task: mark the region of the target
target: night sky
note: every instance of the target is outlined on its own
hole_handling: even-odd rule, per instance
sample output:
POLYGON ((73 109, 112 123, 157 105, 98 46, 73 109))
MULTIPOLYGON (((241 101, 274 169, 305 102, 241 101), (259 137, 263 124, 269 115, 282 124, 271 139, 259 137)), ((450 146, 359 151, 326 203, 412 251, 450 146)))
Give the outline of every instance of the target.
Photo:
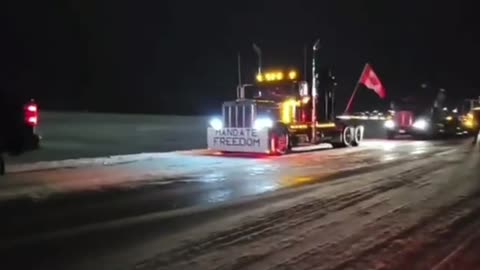
MULTIPOLYGON (((391 98, 414 92, 422 95, 419 85, 424 82, 435 88, 443 87, 453 96, 460 98, 480 95, 478 76, 480 60, 480 42, 477 29, 480 20, 472 1, 257 1, 122 1, 90 0, 36 1, 9 0, 0 7, 2 31, 0 61, 0 87, 36 98, 44 109, 183 114, 205 114, 219 111, 221 101, 234 98, 237 81, 236 59, 238 50, 242 55, 244 80, 253 80, 257 61, 250 45, 256 43, 263 49, 265 66, 303 68, 303 46, 309 43, 309 49, 316 38, 322 39, 321 65, 333 66, 339 82, 337 91, 339 111, 343 108, 366 61, 370 62, 385 85, 391 98)), ((373 108, 386 104, 364 88, 356 100, 358 108, 373 108)))

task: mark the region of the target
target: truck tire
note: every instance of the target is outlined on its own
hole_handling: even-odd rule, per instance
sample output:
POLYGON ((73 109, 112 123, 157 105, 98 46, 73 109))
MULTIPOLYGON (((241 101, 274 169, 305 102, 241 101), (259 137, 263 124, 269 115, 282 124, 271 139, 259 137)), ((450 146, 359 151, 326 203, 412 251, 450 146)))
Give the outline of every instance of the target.
POLYGON ((362 126, 357 126, 355 127, 354 128, 354 137, 352 142, 352 146, 359 146, 361 142, 363 139, 364 131, 364 127, 362 126))
POLYGON ((349 147, 353 146, 353 141, 354 127, 352 126, 344 126, 341 130, 337 131, 339 132, 339 140, 337 140, 330 142, 334 149, 335 148, 340 148, 349 147))
POLYGON ((354 136, 355 128, 352 126, 346 126, 344 129, 342 134, 344 147, 349 147, 353 146, 354 140, 354 136))
POLYGON ((288 128, 284 125, 283 124, 279 124, 273 128, 271 136, 272 149, 274 149, 273 155, 274 154, 282 155, 287 154, 291 151, 292 145, 292 143, 290 135, 288 128))
POLYGON ((354 137, 354 133, 355 129, 353 126, 345 126, 342 130, 340 136, 340 142, 337 142, 331 143, 334 148, 338 148, 349 147, 353 146, 354 137))

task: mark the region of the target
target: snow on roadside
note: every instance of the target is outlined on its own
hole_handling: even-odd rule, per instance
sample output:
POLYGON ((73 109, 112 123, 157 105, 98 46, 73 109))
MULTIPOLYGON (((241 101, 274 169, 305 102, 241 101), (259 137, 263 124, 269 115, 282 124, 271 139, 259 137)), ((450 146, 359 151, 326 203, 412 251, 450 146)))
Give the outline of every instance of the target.
POLYGON ((137 186, 149 184, 164 185, 179 181, 187 182, 193 177, 204 176, 215 170, 233 168, 240 166, 247 167, 255 163, 254 159, 228 159, 212 156, 202 156, 190 154, 194 151, 138 155, 132 155, 125 157, 116 157, 111 160, 105 158, 67 161, 47 165, 52 166, 52 170, 46 170, 47 166, 40 164, 40 170, 6 175, 0 180, 0 201, 23 197, 30 197, 36 199, 44 199, 53 194, 100 190, 113 187, 120 188, 133 188, 137 186), (54 167, 57 165, 72 165, 72 167, 54 167), (105 165, 119 165, 117 166, 103 166, 105 165), (86 166, 78 166, 83 164, 86 166))
MULTIPOLYGON (((206 149, 194 149, 188 150, 152 153, 143 153, 107 156, 90 158, 80 158, 49 161, 41 161, 25 163, 20 163, 8 164, 7 169, 6 167, 8 173, 21 173, 26 172, 48 170, 68 168, 75 168, 91 166, 107 166, 142 161, 165 157, 170 157, 173 155, 197 155, 212 154, 212 152, 206 149)), ((348 148, 327 153, 328 156, 338 156, 353 153, 367 149, 384 148, 393 149, 400 144, 410 144, 413 142, 392 142, 381 140, 366 140, 360 148, 348 148)), ((296 148, 301 153, 292 153, 290 156, 302 155, 304 151, 312 151, 331 148, 331 146, 324 144, 326 145, 303 147, 296 148)))
POLYGON ((165 157, 174 154, 187 154, 197 152, 200 150, 192 150, 188 151, 165 152, 161 153, 145 153, 122 155, 109 156, 105 157, 71 159, 52 161, 43 161, 27 163, 13 164, 7 166, 7 173, 19 173, 35 171, 48 170, 66 168, 74 168, 92 166, 105 166, 121 164, 154 159, 156 158, 165 157))

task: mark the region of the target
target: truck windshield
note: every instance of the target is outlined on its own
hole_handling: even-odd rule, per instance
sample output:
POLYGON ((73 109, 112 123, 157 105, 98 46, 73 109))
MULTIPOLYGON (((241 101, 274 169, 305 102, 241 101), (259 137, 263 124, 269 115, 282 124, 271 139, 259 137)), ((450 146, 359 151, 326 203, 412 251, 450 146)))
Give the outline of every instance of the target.
POLYGON ((429 101, 425 99, 415 98, 404 98, 394 102, 393 109, 393 110, 398 111, 410 111, 414 113, 415 114, 422 114, 427 112, 432 108, 434 100, 429 101))
POLYGON ((294 97, 298 95, 298 83, 290 82, 284 83, 272 83, 249 86, 245 87, 245 97, 248 99, 260 99, 276 101, 282 101, 289 97, 294 97))

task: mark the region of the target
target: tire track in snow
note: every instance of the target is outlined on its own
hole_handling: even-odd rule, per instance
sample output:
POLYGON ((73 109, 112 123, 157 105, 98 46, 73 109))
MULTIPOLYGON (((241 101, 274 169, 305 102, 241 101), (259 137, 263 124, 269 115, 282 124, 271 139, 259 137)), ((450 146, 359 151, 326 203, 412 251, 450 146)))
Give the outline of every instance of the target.
MULTIPOLYGON (((379 243, 371 249, 366 250, 356 258, 345 262, 334 269, 343 269, 347 268, 362 269, 443 269, 459 250, 454 248, 459 246, 476 236, 475 232, 480 224, 480 220, 477 218, 480 213, 480 199, 476 198, 462 199, 454 205, 447 206, 439 210, 436 214, 424 218, 418 223, 397 235, 379 243), (457 240, 453 235, 460 230, 465 230, 457 240), (444 255, 439 257, 439 253, 444 255)), ((457 267, 452 269, 461 269, 457 267)))
MULTIPOLYGON (((304 250, 303 253, 296 258, 291 258, 292 253, 295 253, 295 247, 292 247, 292 244, 285 244, 285 239, 268 239, 273 242, 277 242, 281 243, 281 247, 275 247, 269 252, 261 251, 261 256, 248 255, 234 264, 237 269, 242 269, 247 266, 253 269, 265 269, 272 264, 276 265, 270 269, 276 269, 284 267, 287 269, 300 269, 299 265, 310 257, 317 257, 321 254, 328 248, 332 249, 332 243, 324 243, 316 244, 311 239, 321 239, 328 235, 333 235, 338 227, 345 218, 345 213, 342 215, 340 211, 336 211, 333 215, 338 217, 336 222, 329 224, 324 224, 320 223, 315 227, 309 228, 299 227, 297 232, 293 232, 292 243, 297 244, 305 240, 308 242, 307 248, 300 247, 300 250, 304 250), (325 232, 325 227, 330 227, 331 232, 325 232), (271 255, 274 258, 264 260, 271 255), (256 261, 260 261, 260 263, 250 265, 256 261), (280 263, 284 258, 290 258, 280 263)), ((412 176, 407 172, 402 174, 402 178, 408 176, 412 179, 419 179, 421 180, 404 181, 405 185, 424 186, 424 182, 428 182, 427 178, 412 177, 415 176, 420 176, 428 171, 442 168, 446 164, 437 164, 428 168, 423 168, 419 170, 411 170, 412 176)), ((365 226, 369 225, 390 216, 396 216, 399 212, 408 210, 409 202, 387 210, 378 212, 372 217, 374 220, 367 222, 365 226)), ((380 195, 386 197, 370 204, 374 205, 379 205, 388 198, 388 194, 383 193, 380 195)), ((355 209, 350 209, 346 212, 349 212, 348 216, 355 216, 355 209)), ((219 269, 232 269, 232 265, 216 268, 219 269)), ((252 248, 248 247, 242 248, 245 250, 251 250, 256 246, 252 244, 252 248)), ((390 192, 397 192, 395 189, 390 192)), ((305 267, 306 270, 311 267, 305 267)), ((403 190, 408 192, 408 189, 403 190)), ((302 253, 302 251, 296 251, 302 253)), ((252 251, 254 254, 256 251, 252 251)))
MULTIPOLYGON (((351 237, 347 238, 340 242, 334 242, 329 249, 326 246, 310 249, 298 256, 288 259, 272 268, 279 269, 375 269, 407 269, 414 269, 409 267, 392 268, 388 267, 389 263, 384 264, 378 263, 383 256, 375 256, 377 260, 371 259, 371 265, 357 264, 365 259, 369 254, 374 253, 395 241, 410 234, 414 231, 424 227, 428 223, 436 224, 439 221, 434 219, 437 217, 443 217, 445 221, 452 220, 452 216, 445 217, 445 212, 451 208, 452 202, 455 203, 464 191, 469 189, 464 186, 459 190, 452 188, 459 183, 445 181, 439 185, 444 187, 441 193, 433 189, 429 191, 424 189, 420 189, 412 190, 412 193, 418 193, 415 197, 420 198, 415 202, 417 208, 417 212, 411 210, 407 208, 402 209, 395 215, 390 215, 387 219, 379 220, 372 220, 369 225, 365 227, 351 237), (443 193, 451 193, 449 197, 445 197, 443 193), (431 222, 432 219, 436 221, 431 222)), ((435 182, 435 176, 430 176, 431 182, 435 182)), ((419 182, 422 187, 426 186, 419 182)), ((415 269, 426 269, 421 267, 415 269)))
MULTIPOLYGON (((368 238, 374 241, 389 233, 390 228, 383 229, 376 223, 388 223, 400 213, 408 210, 413 202, 392 205, 387 202, 400 190, 396 189, 380 194, 380 199, 369 202, 366 206, 359 209, 351 209, 347 211, 335 213, 337 222, 334 226, 326 227, 316 231, 312 230, 305 242, 299 242, 297 248, 291 248, 280 254, 274 254, 270 261, 275 261, 274 265, 267 269, 309 269, 314 267, 320 269, 330 269, 328 266, 343 260, 343 251, 347 250, 352 243, 358 246, 362 244, 363 238, 353 239, 354 235, 351 235, 352 225, 360 228, 377 227, 379 229, 374 229, 371 237, 368 238), (352 223, 342 221, 347 217, 356 219, 352 223), (377 208, 377 211, 373 211, 373 208, 377 208), (312 241, 312 239, 318 239, 318 241, 312 241), (372 209, 372 214, 368 213, 372 209), (344 245, 345 241, 349 244, 344 245), (355 215, 361 216, 355 218, 355 215), (282 261, 281 258, 287 258, 282 261), (328 236, 327 240, 324 239, 328 236)), ((427 178, 416 178, 431 170, 423 168, 419 170, 408 170, 412 174, 404 173, 399 178, 408 177, 413 177, 413 179, 419 179, 419 181, 411 180, 404 180, 403 192, 407 192, 410 189, 405 185, 421 185, 429 179, 427 178)), ((431 167, 432 171, 435 171, 443 166, 437 164, 431 167)), ((261 265, 258 269, 262 269, 261 265)))
MULTIPOLYGON (((434 164, 424 167, 418 167, 401 173, 394 176, 388 180, 382 178, 374 180, 372 185, 357 189, 330 199, 318 199, 286 209, 278 211, 273 214, 224 232, 215 234, 207 238, 197 242, 191 242, 180 248, 159 256, 155 260, 155 265, 165 267, 171 269, 178 261, 186 261, 201 257, 214 251, 227 248, 236 245, 257 241, 282 232, 293 229, 323 217, 329 213, 336 212, 372 198, 389 190, 399 188, 405 185, 412 183, 412 180, 404 180, 407 176, 411 179, 416 179, 422 175, 440 169, 445 164, 434 164)), ((253 256, 248 259, 242 259, 244 262, 239 264, 244 266, 262 258, 264 256, 253 256)))
MULTIPOLYGON (((470 153, 465 162, 452 173, 456 181, 447 182, 443 189, 437 194, 436 198, 442 200, 449 200, 453 203, 443 205, 430 219, 426 219, 424 223, 414 227, 409 233, 404 233, 390 243, 386 243, 377 250, 372 250, 356 261, 347 265, 356 269, 374 269, 374 265, 379 265, 381 269, 432 269, 463 269, 461 265, 450 264, 459 253, 459 250, 463 250, 473 238, 477 237, 480 224, 480 184, 475 178, 474 168, 478 165, 479 157, 478 153, 470 153), (455 199, 448 198, 449 195, 456 195, 455 199)), ((437 202, 432 201, 424 203, 426 207, 437 202)))

